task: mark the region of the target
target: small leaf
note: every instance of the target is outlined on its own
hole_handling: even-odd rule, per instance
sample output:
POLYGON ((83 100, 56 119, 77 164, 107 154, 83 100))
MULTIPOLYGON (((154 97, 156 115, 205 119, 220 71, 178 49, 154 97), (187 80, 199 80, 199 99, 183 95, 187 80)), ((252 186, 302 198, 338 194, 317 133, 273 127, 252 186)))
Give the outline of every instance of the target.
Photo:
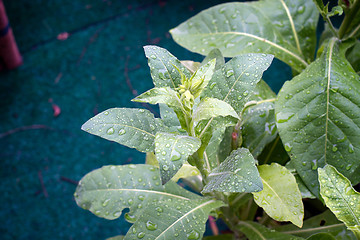
POLYGON ((303 181, 315 196, 319 197, 319 188, 317 168, 330 164, 334 166, 354 184, 360 182, 360 175, 358 171, 360 164, 358 160, 360 156, 360 84, 359 77, 354 71, 344 55, 340 53, 338 39, 332 38, 321 56, 304 71, 290 81, 286 82, 279 93, 275 106, 276 118, 279 134, 284 144, 285 148, 289 153, 296 169, 303 181))
POLYGON ((216 117, 221 116, 225 117, 226 116, 231 116, 234 118, 239 119, 239 117, 232 107, 227 103, 218 99, 214 98, 205 98, 200 101, 200 102, 196 107, 193 113, 193 117, 192 118, 195 123, 202 121, 200 120, 205 120, 216 117))
POLYGON ((356 239, 352 232, 346 229, 346 226, 338 221, 331 211, 327 210, 321 214, 315 216, 308 219, 304 221, 303 227, 301 229, 292 224, 289 224, 276 227, 275 230, 288 234, 291 234, 306 238, 318 233, 322 233, 323 232, 328 233, 335 237, 335 239, 340 240, 356 240, 356 239))
POLYGON ((210 173, 207 179, 208 182, 205 186, 202 192, 205 193, 216 191, 219 192, 254 192, 261 191, 263 188, 259 173, 255 165, 255 160, 246 148, 240 148, 233 151, 229 157, 210 173))
POLYGON ((328 13, 327 16, 330 17, 337 15, 341 16, 343 14, 343 10, 341 6, 334 6, 331 11, 331 12, 328 13))
POLYGON ((156 158, 159 163, 162 181, 163 184, 169 181, 178 171, 182 167, 183 163, 187 161, 188 157, 198 150, 202 142, 197 138, 184 135, 177 135, 169 133, 157 133, 155 140, 155 152, 156 158))
POLYGON ((188 60, 183 60, 185 61, 181 61, 181 64, 185 66, 190 72, 192 74, 197 71, 197 70, 200 66, 201 63, 188 60))
POLYGON ((216 61, 216 59, 212 59, 206 64, 201 66, 194 74, 192 78, 192 89, 196 89, 196 90, 193 94, 195 99, 196 98, 197 98, 205 88, 208 84, 214 72, 216 61))
POLYGON ((316 27, 318 20, 318 12, 312 1, 302 0, 281 0, 276 1, 271 0, 259 1, 242 3, 236 2, 227 3, 218 5, 201 12, 185 22, 170 31, 175 41, 182 46, 194 52, 205 55, 213 49, 218 47, 225 57, 233 57, 241 54, 259 52, 274 54, 279 59, 286 63, 299 72, 303 70, 313 58, 316 44, 316 27))
POLYGON ((290 221, 297 226, 301 227, 303 223, 304 211, 301 195, 294 177, 289 170, 279 164, 273 163, 270 165, 262 165, 258 167, 263 184, 263 190, 257 193, 253 193, 255 202, 264 209, 264 210, 269 216, 278 221, 290 221))
POLYGON ((225 63, 225 60, 220 50, 218 49, 214 49, 212 50, 211 50, 204 60, 203 60, 201 64, 203 65, 209 62, 210 60, 215 59, 216 59, 215 71, 221 68, 225 63))
POLYGON ((272 55, 260 54, 245 54, 236 57, 227 62, 223 67, 215 72, 207 87, 203 92, 202 97, 216 98, 230 104, 237 113, 240 113, 244 106, 248 101, 253 91, 256 87, 256 85, 260 80, 264 71, 269 67, 272 61, 273 57, 272 55))
POLYGON ((182 111, 183 107, 181 101, 180 102, 180 97, 178 93, 169 87, 164 87, 162 88, 153 88, 140 95, 133 99, 132 100, 132 101, 137 102, 144 102, 152 104, 156 104, 160 103, 165 104, 174 109, 180 111, 182 111))
POLYGON ((249 240, 290 240, 288 239, 295 240, 303 240, 304 238, 294 236, 286 234, 280 232, 276 232, 267 228, 266 227, 254 222, 248 221, 241 221, 237 227, 240 231, 244 233, 249 240))
POLYGON ((169 52, 166 49, 155 46, 145 46, 144 48, 146 57, 148 58, 148 64, 150 68, 151 72, 151 76, 153 80, 155 87, 169 87, 173 89, 177 87, 181 84, 181 74, 177 71, 176 67, 182 71, 185 75, 185 76, 189 78, 191 74, 190 74, 189 70, 182 65, 180 61, 169 52))
POLYGON ((138 151, 145 152, 154 151, 154 143, 155 135, 158 129, 165 130, 166 128, 160 119, 155 119, 153 115, 150 111, 142 109, 116 108, 112 108, 100 113, 82 125, 81 129, 92 134, 99 136, 105 139, 119 143, 128 147, 137 149, 138 151))
POLYGON ((327 165, 323 168, 318 168, 319 175, 320 189, 320 193, 323 198, 326 205, 336 216, 340 221, 344 222, 347 227, 355 227, 356 225, 360 226, 360 193, 356 192, 353 188, 350 181, 340 173, 331 165, 327 165))

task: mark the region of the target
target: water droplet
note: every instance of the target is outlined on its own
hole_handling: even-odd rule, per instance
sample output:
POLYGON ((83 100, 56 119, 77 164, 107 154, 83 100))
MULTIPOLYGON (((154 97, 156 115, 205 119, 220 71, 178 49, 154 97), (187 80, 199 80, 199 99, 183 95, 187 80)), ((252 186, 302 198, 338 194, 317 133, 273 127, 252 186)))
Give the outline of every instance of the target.
POLYGON ((348 148, 349 153, 354 153, 354 148, 352 144, 349 144, 349 150, 348 148))
POLYGON ((154 223, 149 220, 149 221, 146 222, 146 228, 151 231, 153 231, 157 229, 157 224, 154 223))
POLYGON ((141 232, 137 234, 137 236, 140 240, 141 239, 145 236, 145 233, 143 232, 141 232))
POLYGON ((162 169, 163 167, 163 170, 168 171, 169 169, 169 167, 167 165, 163 165, 162 169))
POLYGON ((180 159, 181 158, 181 154, 178 152, 174 150, 173 152, 172 150, 171 157, 171 161, 176 161, 180 159))
POLYGON ((106 207, 110 201, 110 199, 106 199, 102 204, 103 207, 106 207))
POLYGON ((247 96, 248 95, 248 91, 245 91, 243 94, 243 96, 247 96))
POLYGON ((317 160, 315 158, 313 161, 312 159, 311 166, 312 171, 313 170, 317 170, 318 166, 317 164, 317 160))
POLYGON ((114 213, 113 216, 117 218, 120 217, 121 213, 122 212, 118 211, 114 213))
POLYGON ((155 210, 160 213, 164 211, 163 210, 161 207, 156 207, 155 210))
POLYGON ((199 232, 195 231, 197 230, 193 230, 187 234, 187 238, 190 239, 195 239, 195 240, 200 238, 200 236, 199 232))
POLYGON ((332 151, 335 152, 338 150, 338 149, 335 144, 334 146, 333 144, 332 151))
POLYGON ((276 118, 278 123, 282 123, 286 122, 292 118, 295 114, 293 113, 280 112, 276 114, 276 118))
POLYGON ((118 135, 123 135, 127 132, 126 131, 125 129, 120 129, 118 133, 120 134, 118 135))
POLYGON ((107 134, 111 135, 112 134, 115 132, 114 128, 112 127, 107 130, 107 134))
POLYGON ((143 195, 139 195, 138 198, 139 200, 143 201, 145 198, 145 196, 143 195))
POLYGON ((212 82, 214 83, 211 83, 210 88, 212 90, 216 84, 216 82, 212 82))
POLYGON ((154 55, 149 56, 153 59, 156 59, 156 56, 154 55))
POLYGON ((297 11, 300 15, 302 13, 305 11, 305 7, 304 6, 300 6, 297 11))
POLYGON ((105 113, 104 111, 104 115, 108 115, 110 113, 106 111, 105 113))
POLYGON ((349 164, 346 166, 346 170, 350 170, 352 166, 352 164, 349 164))
POLYGON ((230 77, 230 76, 234 75, 234 70, 232 69, 228 70, 226 73, 226 77, 230 77))
POLYGON ((286 143, 284 146, 286 151, 289 152, 291 151, 292 147, 289 143, 286 143))

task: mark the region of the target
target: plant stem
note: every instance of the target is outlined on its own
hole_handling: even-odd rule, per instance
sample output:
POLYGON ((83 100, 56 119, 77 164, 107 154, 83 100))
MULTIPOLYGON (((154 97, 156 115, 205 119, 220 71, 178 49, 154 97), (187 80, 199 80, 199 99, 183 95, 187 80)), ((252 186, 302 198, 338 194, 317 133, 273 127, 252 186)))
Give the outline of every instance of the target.
POLYGON ((330 29, 334 35, 335 37, 339 38, 339 34, 333 25, 329 17, 327 16, 325 16, 324 19, 328 24, 330 28, 330 29))
POLYGON ((355 0, 351 8, 349 13, 345 15, 344 21, 342 23, 339 30, 339 38, 342 39, 347 32, 348 28, 356 15, 360 8, 360 0, 355 0))

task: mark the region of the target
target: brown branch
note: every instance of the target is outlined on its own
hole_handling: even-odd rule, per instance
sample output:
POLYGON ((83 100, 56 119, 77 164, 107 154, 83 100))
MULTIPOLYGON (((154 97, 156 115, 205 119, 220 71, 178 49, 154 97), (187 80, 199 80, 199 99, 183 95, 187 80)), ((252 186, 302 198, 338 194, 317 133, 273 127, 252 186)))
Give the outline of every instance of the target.
POLYGON ((13 129, 10 130, 6 132, 2 133, 0 133, 0 139, 13 134, 22 131, 30 130, 41 129, 45 129, 52 130, 54 129, 50 127, 45 125, 31 125, 29 126, 23 126, 13 129))
POLYGON ((70 183, 74 185, 78 185, 78 181, 73 180, 63 176, 61 176, 60 179, 62 181, 70 183))
POLYGON ((40 181, 43 194, 44 194, 45 198, 48 198, 48 193, 45 186, 43 179, 42 173, 40 169, 38 172, 38 177, 40 181))

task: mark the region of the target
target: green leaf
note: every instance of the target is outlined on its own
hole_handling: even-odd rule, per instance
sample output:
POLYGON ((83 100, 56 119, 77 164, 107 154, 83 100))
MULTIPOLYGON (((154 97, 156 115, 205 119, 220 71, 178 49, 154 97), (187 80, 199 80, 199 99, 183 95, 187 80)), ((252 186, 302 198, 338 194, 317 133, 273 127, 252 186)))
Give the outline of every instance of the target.
POLYGON ((294 166, 293 165, 292 161, 290 161, 284 166, 291 172, 292 172, 295 178, 300 191, 302 196, 302 198, 308 198, 315 199, 316 197, 316 196, 312 194, 310 190, 308 189, 304 183, 301 178, 296 171, 294 166))
POLYGON ((312 1, 302 0, 295 1, 289 0, 264 0, 264 1, 241 3, 226 3, 208 9, 198 14, 170 31, 175 41, 182 46, 194 52, 206 55, 212 48, 219 48, 225 57, 233 57, 245 53, 263 52, 264 53, 274 54, 279 59, 290 65, 291 67, 300 72, 304 69, 313 58, 315 49, 316 41, 315 31, 318 20, 318 12, 312 1))
POLYGON ((331 234, 325 233, 318 233, 313 235, 310 237, 306 239, 308 240, 336 240, 331 234))
POLYGON ((301 195, 294 177, 289 170, 279 164, 273 163, 270 165, 262 165, 258 167, 261 179, 264 187, 262 191, 253 194, 255 202, 264 209, 264 210, 269 216, 278 221, 290 221, 297 226, 301 227, 303 223, 304 211, 301 195))
POLYGON ((183 163, 187 161, 188 157, 198 150, 201 144, 200 139, 184 135, 177 135, 169 133, 160 133, 160 132, 156 134, 155 141, 155 152, 156 158, 159 163, 161 176, 163 184, 169 181, 178 171, 182 167, 183 163))
POLYGON ((234 58, 229 61, 220 69, 215 72, 209 83, 209 87, 204 90, 202 97, 207 97, 216 98, 230 104, 237 113, 241 112, 244 106, 248 101, 251 96, 251 94, 256 87, 256 85, 260 80, 264 71, 269 67, 272 61, 273 57, 272 55, 260 54, 248 54, 244 55, 241 55, 234 58))
POLYGON ((256 105, 248 107, 243 113, 242 122, 242 126, 243 146, 249 149, 253 156, 258 157, 268 143, 272 142, 277 136, 277 131, 275 119, 274 106, 274 101, 268 102, 266 100, 257 102, 256 105))
POLYGON ((209 174, 207 180, 208 181, 203 190, 202 193, 207 193, 215 191, 220 192, 254 192, 261 191, 263 188, 259 173, 255 165, 255 160, 248 150, 249 149, 244 148, 240 148, 233 151, 230 156, 209 174))
POLYGON ((216 61, 216 59, 212 59, 207 63, 206 64, 201 66, 194 74, 192 77, 192 89, 197 89, 195 90, 197 91, 193 92, 194 98, 197 98, 205 88, 208 84, 214 72, 216 61))
POLYGON ((192 74, 197 71, 197 70, 200 66, 200 63, 198 62, 196 62, 188 60, 183 60, 185 61, 181 61, 181 64, 185 66, 190 72, 192 74))
POLYGON ((105 166, 86 175, 80 182, 75 194, 77 204, 85 209, 89 210, 99 216, 109 219, 115 219, 120 216, 124 208, 130 208, 130 212, 125 216, 128 221, 135 222, 128 232, 124 239, 135 239, 145 237, 161 239, 172 239, 176 234, 181 240, 195 235, 201 238, 205 229, 205 223, 210 212, 214 209, 223 206, 222 202, 215 200, 201 197, 188 191, 171 181, 165 185, 161 185, 159 172, 156 167, 147 165, 129 165, 127 166, 105 166))
POLYGON ((285 83, 278 96, 275 107, 278 130, 286 150, 289 152, 294 165, 301 178, 314 195, 319 196, 319 185, 317 179, 317 168, 322 167, 327 163, 334 166, 355 184, 360 181, 360 174, 358 174, 360 163, 357 159, 360 157, 360 84, 359 78, 345 58, 339 51, 337 40, 333 38, 329 42, 328 46, 321 56, 302 73, 290 81, 285 83))
POLYGON ((323 168, 318 168, 320 187, 320 193, 326 205, 336 216, 340 221, 344 222, 346 226, 351 227, 360 226, 360 193, 356 192, 353 188, 350 181, 340 173, 331 165, 327 165, 323 168))
MULTIPOLYGON (((173 182, 177 182, 180 178, 187 178, 195 176, 198 176, 200 173, 198 169, 188 163, 184 163, 180 169, 178 171, 171 179, 173 182)), ((146 164, 148 164, 154 166, 159 167, 159 163, 154 153, 153 152, 149 152, 147 153, 146 154, 146 164)))
POLYGON ((305 238, 303 238, 294 236, 286 234, 280 232, 276 232, 267 228, 266 227, 254 222, 248 221, 241 221, 237 227, 240 231, 244 233, 249 240, 300 240, 305 238))
POLYGON ((340 223, 330 210, 328 210, 323 213, 305 220, 302 228, 301 229, 291 224, 283 225, 274 229, 284 233, 291 234, 306 238, 318 233, 329 233, 333 236, 338 240, 356 240, 356 239, 352 232, 347 230, 345 225, 342 223, 340 223))
POLYGON ((179 119, 178 119, 176 114, 173 109, 172 109, 165 104, 159 104, 160 114, 161 118, 166 126, 167 126, 171 128, 175 127, 175 129, 177 129, 181 126, 180 125, 179 119))
POLYGON ((337 15, 341 16, 343 14, 343 10, 341 6, 334 6, 331 11, 331 12, 328 13, 327 16, 330 17, 337 15))
POLYGON ((214 49, 212 50, 211 50, 204 60, 203 60, 201 64, 203 65, 209 62, 210 60, 215 59, 216 59, 215 71, 221 68, 225 63, 225 60, 220 50, 218 49, 214 49))
POLYGON ((166 49, 155 46, 145 46, 144 48, 146 57, 148 58, 148 64, 150 68, 151 72, 151 76, 153 80, 155 87, 167 87, 174 88, 178 87, 181 83, 181 76, 176 67, 182 71, 188 79, 191 75, 189 71, 184 65, 182 65, 180 61, 169 52, 166 49))
POLYGON ((257 158, 257 161, 258 159, 260 165, 263 164, 269 164, 273 162, 275 162, 281 165, 285 165, 286 161, 287 163, 289 159, 289 157, 287 153, 284 148, 283 144, 279 136, 279 134, 275 139, 275 140, 268 144, 257 158))
POLYGON ((215 168, 218 167, 223 160, 219 155, 220 147, 220 145, 224 137, 225 133, 225 127, 222 127, 215 130, 206 148, 204 153, 204 157, 208 164, 210 171, 215 168))
POLYGON ((357 39, 355 45, 346 52, 346 57, 347 59, 351 64, 353 68, 357 73, 358 74, 360 74, 360 41, 358 40, 357 39))
POLYGON ((239 119, 239 117, 232 107, 227 103, 218 99, 214 98, 203 98, 194 110, 192 118, 195 123, 199 122, 202 120, 206 120, 220 116, 231 116, 234 118, 239 119))
POLYGON ((169 87, 165 87, 161 88, 153 88, 140 95, 133 99, 132 100, 132 101, 137 102, 144 102, 152 104, 156 104, 160 103, 165 104, 177 111, 182 111, 183 107, 181 101, 180 102, 180 97, 178 93, 169 87))
POLYGON ((94 135, 99 136, 105 139, 119 143, 128 147, 137 149, 138 151, 145 152, 154 151, 154 141, 156 132, 160 129, 165 130, 166 128, 160 119, 155 119, 153 115, 150 111, 142 109, 118 108, 112 108, 100 113, 83 124, 81 128, 83 130, 94 135))

